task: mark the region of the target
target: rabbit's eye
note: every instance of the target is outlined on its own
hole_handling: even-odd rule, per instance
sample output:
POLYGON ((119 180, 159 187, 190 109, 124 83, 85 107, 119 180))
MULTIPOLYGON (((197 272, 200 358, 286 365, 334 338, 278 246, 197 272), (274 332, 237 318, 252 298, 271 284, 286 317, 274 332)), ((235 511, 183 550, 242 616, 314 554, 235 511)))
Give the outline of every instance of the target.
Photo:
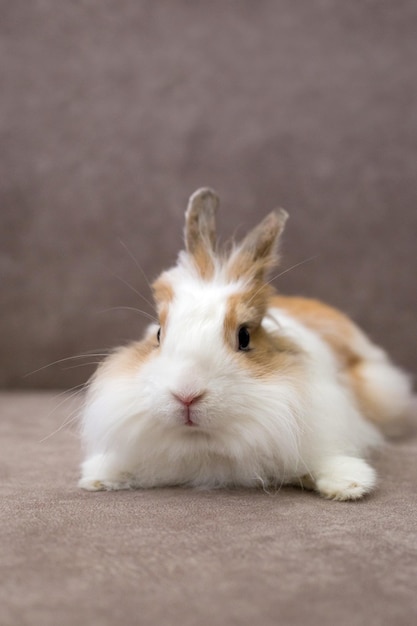
POLYGON ((244 351, 249 349, 250 338, 250 334, 248 328, 244 326, 241 326, 238 332, 238 342, 239 350, 243 350, 244 351))
POLYGON ((160 344, 160 340, 161 328, 159 328, 157 332, 156 339, 157 337, 158 344, 160 344))

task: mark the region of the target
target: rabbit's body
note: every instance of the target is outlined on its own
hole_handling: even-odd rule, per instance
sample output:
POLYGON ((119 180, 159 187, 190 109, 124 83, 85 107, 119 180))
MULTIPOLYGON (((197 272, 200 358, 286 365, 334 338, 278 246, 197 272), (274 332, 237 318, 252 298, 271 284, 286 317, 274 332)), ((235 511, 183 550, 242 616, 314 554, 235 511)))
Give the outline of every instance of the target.
POLYGON ((283 213, 272 214, 226 257, 214 252, 214 212, 217 204, 212 192, 206 190, 192 196, 187 214, 186 233, 187 253, 181 253, 177 266, 161 275, 153 286, 161 327, 151 325, 144 340, 119 349, 103 361, 90 385, 83 422, 83 439, 87 450, 80 485, 89 490, 185 485, 206 488, 226 486, 277 486, 289 482, 317 489, 323 496, 342 500, 359 498, 375 486, 375 471, 362 459, 368 449, 380 442, 380 433, 370 421, 390 421, 405 412, 411 396, 408 378, 390 363, 384 351, 374 346, 348 318, 331 308, 312 300, 277 296, 265 281, 265 273, 276 261, 275 245, 286 218, 283 213))

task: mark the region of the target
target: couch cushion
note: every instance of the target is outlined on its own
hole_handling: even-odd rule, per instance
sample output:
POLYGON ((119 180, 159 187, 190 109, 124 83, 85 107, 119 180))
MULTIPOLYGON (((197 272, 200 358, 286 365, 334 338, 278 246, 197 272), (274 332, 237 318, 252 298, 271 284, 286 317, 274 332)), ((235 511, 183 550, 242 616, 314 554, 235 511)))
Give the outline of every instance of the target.
POLYGON ((0 451, 2 556, 0 566, 1 625, 40 624, 47 626, 84 624, 104 626, 114 624, 222 626, 226 624, 274 626, 281 623, 287 626, 382 625, 410 626, 417 612, 415 585, 417 574, 416 515, 417 437, 389 443, 375 461, 381 479, 377 492, 366 500, 354 503, 328 502, 309 492, 284 487, 277 494, 246 490, 201 492, 185 489, 156 489, 145 491, 86 493, 76 487, 80 454, 75 422, 69 427, 63 425, 76 416, 80 400, 44 393, 0 394, 0 451))

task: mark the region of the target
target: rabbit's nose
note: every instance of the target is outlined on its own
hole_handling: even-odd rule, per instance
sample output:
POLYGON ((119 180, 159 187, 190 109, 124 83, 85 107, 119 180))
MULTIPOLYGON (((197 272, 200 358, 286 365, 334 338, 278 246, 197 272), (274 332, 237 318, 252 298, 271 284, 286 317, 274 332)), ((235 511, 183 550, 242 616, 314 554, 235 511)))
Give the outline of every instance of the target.
POLYGON ((190 426, 199 426, 198 409, 195 405, 204 396, 205 392, 197 391, 192 392, 188 391, 177 391, 175 392, 171 391, 172 396, 183 406, 182 407, 180 418, 183 424, 190 426))
POLYGON ((187 407, 201 399, 205 394, 205 392, 192 392, 194 393, 186 392, 175 392, 171 391, 172 395, 182 404, 187 407))

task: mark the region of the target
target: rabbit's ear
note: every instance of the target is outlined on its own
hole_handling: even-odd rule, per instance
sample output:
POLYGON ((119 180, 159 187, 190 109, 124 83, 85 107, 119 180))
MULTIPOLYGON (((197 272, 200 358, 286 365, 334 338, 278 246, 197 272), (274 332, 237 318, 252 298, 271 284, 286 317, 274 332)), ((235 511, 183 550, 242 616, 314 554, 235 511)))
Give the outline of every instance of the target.
POLYGON ((276 209, 266 216, 260 224, 251 231, 248 234, 237 248, 230 258, 229 263, 229 274, 235 279, 242 277, 246 277, 257 281, 264 280, 268 271, 277 264, 279 259, 278 252, 278 244, 280 236, 284 229, 288 214, 284 209, 276 209))
POLYGON ((185 242, 187 251, 194 259, 202 275, 205 276, 213 269, 213 260, 216 238, 216 224, 215 219, 216 213, 219 203, 219 199, 216 193, 212 190, 208 188, 202 188, 193 193, 189 200, 185 216, 185 242))

